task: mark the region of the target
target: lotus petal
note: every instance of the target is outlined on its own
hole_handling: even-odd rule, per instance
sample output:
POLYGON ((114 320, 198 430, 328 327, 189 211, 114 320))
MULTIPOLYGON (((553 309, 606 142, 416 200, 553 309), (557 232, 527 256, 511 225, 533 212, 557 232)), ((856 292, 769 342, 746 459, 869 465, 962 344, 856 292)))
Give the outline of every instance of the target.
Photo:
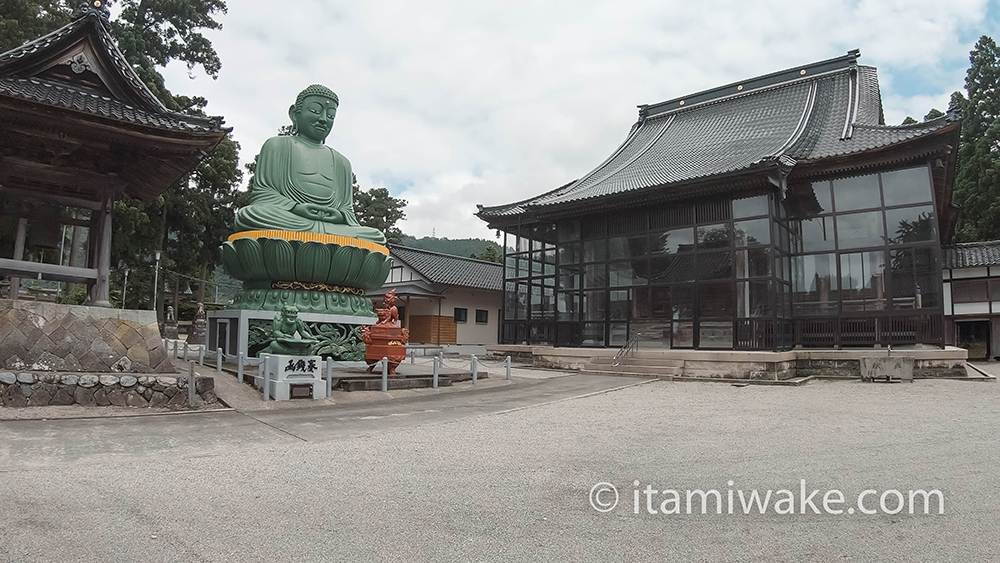
POLYGON ((267 294, 265 301, 262 308, 269 310, 280 311, 285 304, 291 304, 290 302, 293 292, 289 290, 269 290, 267 294))
POLYGON ((223 263, 227 272, 237 279, 243 280, 247 280, 247 275, 240 262, 237 251, 232 242, 226 241, 220 247, 223 263))
POLYGON ((382 286, 388 274, 389 269, 386 265, 391 266, 391 262, 382 254, 378 252, 370 252, 364 259, 362 270, 358 278, 355 282, 357 287, 368 290, 378 288, 382 286))
POLYGON ((237 254, 245 276, 244 280, 249 280, 268 279, 267 270, 265 266, 261 247, 257 240, 249 238, 239 238, 232 242, 237 254))
POLYGON ((330 269, 328 277, 329 283, 337 285, 343 285, 351 287, 358 287, 353 283, 361 267, 361 261, 359 258, 359 252, 368 252, 366 250, 348 246, 329 245, 335 247, 331 254, 331 260, 330 269))
POLYGON ((295 252, 291 244, 286 240, 278 238, 268 238, 263 240, 262 244, 264 261, 269 280, 295 281, 295 252))
POLYGON ((244 290, 239 293, 234 303, 234 308, 242 309, 259 310, 263 306, 267 292, 267 290, 255 289, 244 290))
POLYGON ((325 283, 330 269, 331 254, 326 244, 314 241, 303 242, 296 250, 295 263, 295 280, 302 282, 325 283))

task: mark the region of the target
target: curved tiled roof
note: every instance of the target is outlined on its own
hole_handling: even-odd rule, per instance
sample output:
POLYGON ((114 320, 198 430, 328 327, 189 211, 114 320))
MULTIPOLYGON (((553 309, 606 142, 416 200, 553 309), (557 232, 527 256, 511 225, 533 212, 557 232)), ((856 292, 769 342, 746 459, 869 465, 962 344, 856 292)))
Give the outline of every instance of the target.
POLYGON ((501 264, 396 245, 390 245, 390 256, 399 259, 433 283, 497 291, 501 291, 503 286, 503 272, 501 264))
POLYGON ((107 15, 102 8, 92 8, 85 6, 75 13, 70 23, 50 33, 0 54, 0 93, 26 100, 83 112, 103 117, 165 129, 192 132, 223 132, 222 118, 187 115, 167 109, 142 81, 117 47, 108 27, 107 15), (87 34, 96 39, 100 52, 122 83, 133 101, 115 99, 83 90, 64 83, 21 74, 25 66, 68 47, 87 34))
POLYGON ((957 244, 944 248, 945 254, 945 268, 951 269, 973 267, 1000 266, 1000 240, 957 244))
POLYGON ((953 114, 912 126, 885 126, 876 69, 857 65, 858 50, 844 56, 748 80, 650 106, 640 106, 640 117, 621 146, 602 164, 578 180, 550 192, 517 203, 481 208, 478 214, 483 219, 510 217, 536 210, 649 188, 662 188, 770 167, 790 168, 796 164, 860 152, 905 142, 938 130, 955 121, 953 114))
POLYGON ((132 106, 122 101, 78 89, 68 85, 39 79, 9 78, 0 78, 0 93, 34 102, 66 108, 137 124, 146 125, 166 129, 196 132, 213 132, 220 131, 220 121, 210 120, 173 112, 152 113, 132 106))

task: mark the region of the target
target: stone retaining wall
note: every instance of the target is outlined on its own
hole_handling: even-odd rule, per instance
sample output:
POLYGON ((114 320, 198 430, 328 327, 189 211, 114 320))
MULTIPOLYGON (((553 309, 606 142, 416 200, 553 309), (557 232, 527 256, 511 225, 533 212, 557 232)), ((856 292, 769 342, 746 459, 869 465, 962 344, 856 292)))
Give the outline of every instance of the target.
MULTIPOLYGON (((5 407, 15 407, 57 405, 110 406, 188 408, 188 378, 183 376, 128 374, 105 375, 68 373, 26 373, 0 372, 0 403, 5 407)), ((196 405, 217 402, 213 378, 199 376, 195 378, 196 405)))
POLYGON ((71 371, 125 373, 155 373, 172 371, 170 361, 162 344, 154 311, 127 310, 5 299, 0 301, 0 369, 19 371, 71 371))
MULTIPOLYGON (((798 359, 795 364, 795 375, 801 376, 856 378, 861 379, 860 361, 856 359, 798 359)), ((944 378, 967 377, 964 360, 934 359, 923 360, 919 359, 914 361, 913 375, 917 378, 944 378)), ((907 354, 899 354, 900 357, 907 354)))

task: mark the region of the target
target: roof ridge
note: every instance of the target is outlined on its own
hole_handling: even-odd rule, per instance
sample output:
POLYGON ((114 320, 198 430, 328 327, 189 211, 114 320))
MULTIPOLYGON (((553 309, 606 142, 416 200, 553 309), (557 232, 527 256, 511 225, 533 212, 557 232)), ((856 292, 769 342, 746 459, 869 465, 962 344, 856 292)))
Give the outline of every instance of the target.
POLYGON ((16 47, 0 53, 0 64, 7 59, 12 58, 20 51, 27 51, 31 47, 52 39, 56 36, 63 35, 75 30, 76 27, 81 27, 87 18, 80 18, 71 21, 67 24, 39 37, 28 41, 16 47))
POLYGON ((722 99, 759 91, 817 77, 831 72, 847 70, 857 66, 857 60, 860 56, 860 49, 855 49, 842 56, 824 60, 734 82, 721 86, 670 99, 657 103, 639 105, 640 119, 657 115, 673 110, 687 109, 693 105, 700 105, 722 99))

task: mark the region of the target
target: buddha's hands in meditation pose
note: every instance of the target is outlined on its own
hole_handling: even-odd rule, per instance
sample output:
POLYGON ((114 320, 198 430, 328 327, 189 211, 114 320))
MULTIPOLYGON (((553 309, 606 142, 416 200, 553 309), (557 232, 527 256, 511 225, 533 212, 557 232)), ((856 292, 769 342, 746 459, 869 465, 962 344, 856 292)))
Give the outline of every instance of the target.
POLYGON ((251 204, 237 212, 236 223, 241 230, 280 230, 319 233, 364 239, 381 244, 385 243, 385 235, 373 228, 360 226, 354 214, 352 187, 353 176, 349 160, 338 152, 323 144, 332 128, 339 102, 337 95, 324 86, 312 85, 299 94, 294 105, 289 108, 289 114, 294 126, 294 135, 274 137, 265 142, 259 155, 251 189, 251 204))
POLYGON ((345 217, 343 213, 337 210, 314 204, 296 204, 290 211, 304 218, 340 224, 345 222, 345 217))

